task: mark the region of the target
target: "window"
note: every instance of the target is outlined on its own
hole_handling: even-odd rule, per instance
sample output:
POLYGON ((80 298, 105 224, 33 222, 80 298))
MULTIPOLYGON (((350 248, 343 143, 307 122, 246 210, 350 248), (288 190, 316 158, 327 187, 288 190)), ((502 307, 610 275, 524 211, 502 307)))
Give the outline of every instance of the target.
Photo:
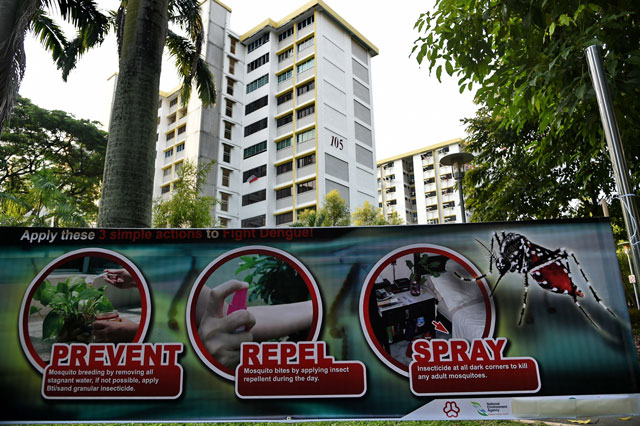
POLYGON ((246 127, 245 126, 244 136, 246 137, 259 131, 266 128, 268 124, 268 118, 264 118, 260 120, 253 123, 246 127))
POLYGON ((250 205, 259 202, 264 201, 266 198, 266 189, 264 189, 245 195, 243 195, 242 200, 242 206, 245 206, 250 205))
POLYGON ((173 139, 174 139, 175 135, 175 132, 171 131, 173 132, 171 132, 167 134, 166 135, 166 140, 169 141, 173 139))
POLYGON ((296 159, 297 164, 297 168, 300 169, 301 168, 315 163, 315 153, 296 159))
POLYGON ((176 119, 176 113, 173 114, 167 117, 168 121, 168 123, 169 125, 175 123, 176 119))
POLYGON ((176 105, 178 101, 178 98, 177 97, 175 98, 171 100, 170 99, 169 107, 172 107, 176 105))
POLYGON ((245 106, 245 115, 247 115, 267 105, 268 103, 268 97, 266 94, 265 96, 257 100, 250 103, 245 106))
POLYGON ((292 196, 292 186, 288 186, 290 187, 283 188, 275 191, 275 195, 276 199, 277 200, 285 198, 292 196))
POLYGON ((314 45, 314 36, 310 37, 301 42, 299 42, 297 48, 298 48, 298 52, 300 52, 314 45))
POLYGON ((248 84, 246 88, 246 92, 247 94, 252 92, 263 86, 268 83, 269 79, 269 78, 268 74, 266 74, 261 77, 255 80, 248 84))
POLYGON ((226 218, 219 217, 218 219, 220 227, 223 228, 227 228, 229 224, 229 220, 230 219, 226 218))
POLYGON ((293 55, 293 48, 291 47, 282 53, 278 55, 278 62, 281 62, 287 59, 293 55))
POLYGON ((294 162, 290 161, 276 166, 276 174, 278 175, 286 173, 292 171, 293 167, 293 163, 294 162))
POLYGON ((247 73, 249 73, 253 71, 263 65, 269 62, 269 53, 267 53, 263 55, 247 64, 247 73))
POLYGON ((182 108, 178 111, 179 115, 179 118, 184 118, 186 116, 188 111, 186 106, 182 108))
POLYGON ((232 130, 233 124, 229 122, 225 121, 224 124, 224 136, 225 138, 230 140, 232 137, 232 130))
POLYGON ((221 169, 222 173, 222 186, 228 187, 230 186, 230 182, 231 170, 224 168, 221 169))
POLYGON ((266 151, 267 149, 267 141, 264 141, 259 143, 245 149, 244 150, 244 159, 246 159, 266 151))
POLYGON ((315 86, 315 80, 313 80, 297 88, 297 96, 300 96, 312 90, 314 90, 315 86))
POLYGON ((166 186, 161 187, 161 194, 165 194, 169 192, 170 190, 170 185, 166 185, 166 186))
POLYGON ((249 182, 253 181, 253 180, 267 175, 267 168, 266 164, 263 165, 259 166, 249 170, 243 172, 243 182, 249 182))
POLYGON ((230 145, 224 144, 223 145, 223 161, 229 163, 231 162, 231 152, 232 148, 230 145))
POLYGON ((248 45, 248 53, 249 53, 261 46, 269 41, 269 33, 267 32, 259 38, 248 45))
POLYGON ((293 76, 293 69, 289 69, 289 70, 283 73, 278 75, 278 83, 281 83, 289 79, 293 76))
POLYGON ((236 53, 236 49, 237 41, 235 38, 231 37, 229 37, 230 43, 230 52, 234 54, 236 53))
POLYGON ((309 69, 313 68, 315 63, 315 59, 314 58, 310 58, 297 66, 297 70, 298 74, 299 74, 309 69))
POLYGON ((185 143, 183 142, 176 146, 176 152, 180 152, 184 150, 185 146, 185 143))
POLYGON ((294 28, 292 27, 291 27, 284 32, 280 34, 279 35, 279 43, 292 35, 293 35, 294 28))
POLYGON ((275 216, 276 221, 276 225, 279 225, 287 223, 293 222, 293 211, 281 214, 275 216))
POLYGON ((289 91, 289 92, 283 94, 277 97, 277 105, 280 105, 291 100, 292 100, 292 95, 293 91, 289 91))
POLYGON ((298 23, 297 26, 298 31, 313 23, 314 21, 314 17, 313 15, 298 23))
POLYGON ((284 116, 277 119, 276 118, 276 123, 277 127, 280 127, 287 124, 292 122, 293 118, 293 114, 291 113, 284 116))
POLYGON ((234 87, 235 81, 232 79, 228 77, 227 76, 226 82, 227 80, 227 94, 231 96, 235 95, 234 94, 234 87))
POLYGON ((170 149, 166 151, 165 150, 164 155, 165 159, 168 158, 170 158, 173 154, 173 149, 170 149))
POLYGON ((220 210, 226 212, 228 211, 229 203, 231 196, 231 195, 227 193, 221 192, 220 195, 220 210))
POLYGON ((316 188, 316 179, 301 183, 300 182, 297 186, 297 193, 299 194, 313 190, 316 188))
POLYGON ((177 175, 181 168, 182 168, 183 162, 179 162, 174 165, 174 173, 177 175))
POLYGON ((292 137, 289 137, 281 141, 276 142, 276 150, 279 150, 284 149, 291 146, 292 144, 292 137))
POLYGON ((186 125, 184 125, 180 127, 177 129, 178 136, 179 135, 183 134, 186 130, 186 125))
POLYGON ((167 177, 171 175, 171 167, 167 167, 169 168, 163 169, 163 177, 167 177))
POLYGON ((236 59, 229 57, 229 71, 228 69, 229 74, 235 74, 235 68, 237 61, 236 59))
POLYGON ((230 99, 225 99, 225 112, 226 116, 231 117, 233 117, 233 107, 235 103, 234 102, 229 100, 230 99))
POLYGON ((309 130, 299 134, 296 136, 297 140, 297 143, 302 143, 312 139, 315 138, 315 128, 309 130))
POLYGON ((265 226, 266 215, 259 215, 261 216, 256 216, 251 218, 243 219, 241 222, 241 227, 246 228, 256 228, 260 227, 265 226))
POLYGON ((301 109, 297 110, 297 119, 301 119, 314 113, 315 111, 315 104, 313 104, 308 106, 301 109))

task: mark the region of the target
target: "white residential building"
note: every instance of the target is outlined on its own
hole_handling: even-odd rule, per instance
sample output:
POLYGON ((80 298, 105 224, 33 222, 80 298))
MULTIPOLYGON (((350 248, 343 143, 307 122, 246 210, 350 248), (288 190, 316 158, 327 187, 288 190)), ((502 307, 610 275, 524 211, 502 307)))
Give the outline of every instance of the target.
POLYGON ((195 90, 186 106, 180 102, 180 88, 161 94, 158 112, 158 135, 154 196, 170 196, 177 171, 186 158, 201 164, 216 160, 204 194, 216 196, 220 202, 213 213, 227 227, 286 226, 294 221, 298 212, 319 207, 326 193, 338 189, 353 210, 367 201, 374 205, 376 197, 375 144, 371 87, 371 58, 378 53, 377 48, 321 0, 313 0, 279 21, 266 20, 244 35, 236 35, 228 26, 231 10, 217 0, 207 0, 202 4, 207 33, 203 52, 214 76, 218 95, 216 106, 203 109, 195 90))
POLYGON ((459 152, 463 140, 458 138, 428 146, 389 158, 377 161, 378 181, 378 204, 387 218, 394 212, 408 224, 432 224, 458 222, 462 222, 461 211, 459 203, 459 195, 452 172, 452 167, 439 165, 441 158, 448 154, 459 152))

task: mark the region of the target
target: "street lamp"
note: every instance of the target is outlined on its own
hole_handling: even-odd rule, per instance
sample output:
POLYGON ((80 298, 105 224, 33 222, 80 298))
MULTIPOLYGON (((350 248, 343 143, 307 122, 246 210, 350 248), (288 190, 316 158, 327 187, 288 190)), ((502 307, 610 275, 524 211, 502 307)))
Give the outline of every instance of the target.
POLYGON ((466 223, 466 217, 462 187, 462 180, 464 176, 464 165, 472 161, 474 157, 473 154, 465 152, 457 152, 446 155, 440 159, 440 164, 444 166, 452 166, 454 180, 458 181, 459 201, 461 212, 462 222, 466 223))
POLYGON ((626 255, 629 264, 630 274, 628 278, 629 282, 633 286, 636 302, 636 308, 640 309, 640 304, 638 298, 636 279, 636 277, 633 272, 632 263, 629 255, 630 251, 630 246, 628 242, 624 242, 617 245, 622 245, 623 250, 626 255))

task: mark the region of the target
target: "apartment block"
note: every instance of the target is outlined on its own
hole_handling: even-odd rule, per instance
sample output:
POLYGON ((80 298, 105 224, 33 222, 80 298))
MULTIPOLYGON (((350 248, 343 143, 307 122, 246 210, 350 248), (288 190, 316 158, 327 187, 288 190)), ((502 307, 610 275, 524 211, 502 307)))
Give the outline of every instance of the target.
POLYGON ((462 222, 461 210, 459 203, 459 195, 451 166, 440 166, 440 159, 446 155, 461 151, 462 139, 458 138, 442 142, 389 158, 377 161, 378 187, 378 204, 386 218, 396 212, 408 224, 432 224, 462 222))
POLYGON ((215 0, 207 0, 202 5, 207 34, 203 52, 214 76, 218 97, 215 107, 203 108, 195 92, 185 106, 180 100, 180 88, 161 94, 158 111, 158 137, 154 197, 169 197, 179 169, 186 159, 201 164, 215 161, 204 192, 220 200, 213 213, 223 226, 234 227, 289 226, 302 210, 319 208, 326 193, 337 189, 353 210, 366 202, 375 204, 376 193, 375 144, 371 80, 371 58, 378 54, 377 48, 321 0, 313 0, 277 22, 267 19, 245 34, 239 35, 229 29, 230 8, 215 0))

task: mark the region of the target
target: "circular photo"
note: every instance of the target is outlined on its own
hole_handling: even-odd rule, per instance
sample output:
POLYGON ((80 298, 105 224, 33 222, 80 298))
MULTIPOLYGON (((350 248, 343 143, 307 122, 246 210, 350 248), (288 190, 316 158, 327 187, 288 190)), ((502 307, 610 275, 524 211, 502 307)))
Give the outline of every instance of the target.
POLYGON ((494 329, 495 311, 488 284, 474 265, 458 253, 441 246, 426 244, 419 244, 404 247, 389 253, 377 263, 367 277, 360 297, 360 319, 365 336, 371 348, 384 363, 398 373, 407 376, 412 357, 412 342, 417 339, 465 339, 470 342, 474 339, 492 336, 494 329))
POLYGON ((319 292, 313 277, 303 264, 284 251, 264 246, 251 246, 230 251, 211 262, 196 280, 189 297, 186 320, 190 340, 201 360, 216 373, 230 380, 235 380, 235 370, 240 361, 240 347, 243 342, 284 342, 313 341, 318 338, 322 314, 319 292))
POLYGON ((21 308, 20 336, 23 349, 33 365, 42 372, 50 359, 51 349, 54 343, 138 343, 143 340, 149 321, 149 293, 146 283, 139 270, 128 259, 112 251, 100 249, 82 249, 63 255, 46 266, 31 283, 23 300, 21 308))

